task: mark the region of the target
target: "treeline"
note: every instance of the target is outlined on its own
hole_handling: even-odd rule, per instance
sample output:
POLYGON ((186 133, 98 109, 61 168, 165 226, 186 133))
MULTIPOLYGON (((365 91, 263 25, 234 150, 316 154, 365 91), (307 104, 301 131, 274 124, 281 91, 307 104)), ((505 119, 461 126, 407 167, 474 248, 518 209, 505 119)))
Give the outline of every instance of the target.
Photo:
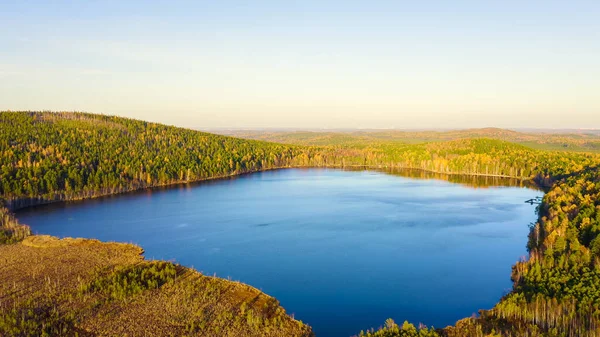
POLYGON ((11 209, 52 201, 79 199, 124 192, 150 187, 201 180, 275 168, 298 166, 326 166, 333 167, 362 166, 412 168, 447 174, 475 174, 504 176, 527 179, 537 175, 544 177, 566 174, 581 170, 595 158, 591 155, 579 154, 559 154, 533 150, 522 146, 490 139, 478 139, 415 145, 381 144, 370 146, 343 146, 305 147, 239 139, 125 118, 82 113, 14 112, 0 112, 0 194, 11 209), (557 162, 561 165, 548 165, 557 162))
POLYGON ((397 325, 392 319, 388 319, 383 327, 376 331, 375 330, 365 331, 367 332, 361 331, 358 337, 439 337, 440 335, 433 329, 429 329, 424 326, 416 327, 412 324, 405 321, 402 326, 397 325))
POLYGON ((587 152, 598 152, 600 148, 600 133, 591 131, 572 133, 554 133, 550 132, 528 133, 519 132, 506 129, 492 128, 455 130, 447 131, 411 131, 389 130, 368 130, 340 132, 296 131, 281 131, 273 132, 249 130, 231 130, 223 131, 223 134, 244 138, 275 142, 287 144, 328 146, 333 145, 344 145, 359 146, 367 144, 389 143, 402 144, 413 144, 429 142, 441 142, 462 139, 487 138, 515 143, 539 149, 551 150, 587 152))
POLYGON ((295 147, 254 141, 249 141, 123 118, 77 113, 21 112, 0 112, 0 123, 2 130, 0 137, 0 193, 8 202, 10 206, 17 207, 46 201, 85 198, 180 182, 185 182, 291 165, 303 152, 295 147))
POLYGON ((544 197, 543 202, 539 210, 539 221, 531 227, 528 243, 530 255, 529 260, 517 263, 513 268, 514 292, 502 300, 493 311, 495 315, 509 320, 513 319, 537 325, 544 329, 565 336, 600 336, 600 235, 600 169, 595 166, 556 182, 544 197))

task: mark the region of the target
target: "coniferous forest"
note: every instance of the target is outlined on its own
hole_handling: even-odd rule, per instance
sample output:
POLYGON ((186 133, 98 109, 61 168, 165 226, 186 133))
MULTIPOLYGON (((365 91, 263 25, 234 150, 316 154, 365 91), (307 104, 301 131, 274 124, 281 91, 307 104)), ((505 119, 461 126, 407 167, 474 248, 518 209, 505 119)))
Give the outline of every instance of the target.
MULTIPOLYGON (((395 142, 348 141, 329 145, 288 145, 241 139, 124 118, 83 113, 23 112, 0 112, 0 196, 4 205, 0 210, 0 242, 10 245, 23 239, 31 233, 10 214, 12 210, 37 204, 89 198, 166 185, 187 183, 270 169, 293 167, 340 167, 411 168, 452 175, 478 175, 510 177, 535 183, 547 191, 538 209, 538 221, 530 226, 528 245, 529 257, 515 264, 512 272, 513 288, 492 310, 482 310, 477 317, 466 318, 447 328, 435 330, 406 323, 398 325, 389 319, 381 329, 361 332, 359 336, 549 336, 600 336, 600 195, 600 155, 592 153, 544 151, 497 139, 471 138, 415 144, 395 142)), ((17 318, 22 312, 13 310, 0 316, 0 332, 11 331, 20 336, 41 335, 47 325, 41 324, 19 333, 17 318)), ((107 285, 106 277, 88 284, 86 290, 107 285)), ((176 271, 161 265, 160 276, 175 277, 176 271)), ((157 288, 164 283, 149 285, 143 282, 144 287, 157 288)), ((69 325, 60 325, 68 336, 69 325)), ((34 310, 29 303, 25 308, 34 310)))

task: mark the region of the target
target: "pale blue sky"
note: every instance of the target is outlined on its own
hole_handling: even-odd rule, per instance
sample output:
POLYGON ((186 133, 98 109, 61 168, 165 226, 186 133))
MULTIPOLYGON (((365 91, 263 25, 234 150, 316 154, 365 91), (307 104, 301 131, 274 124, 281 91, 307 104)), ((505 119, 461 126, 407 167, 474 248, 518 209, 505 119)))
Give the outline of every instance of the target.
POLYGON ((190 127, 403 128, 486 127, 600 128, 600 0, 591 1, 282 1, 19 1, 0 1, 0 110, 74 110, 119 115, 190 127))

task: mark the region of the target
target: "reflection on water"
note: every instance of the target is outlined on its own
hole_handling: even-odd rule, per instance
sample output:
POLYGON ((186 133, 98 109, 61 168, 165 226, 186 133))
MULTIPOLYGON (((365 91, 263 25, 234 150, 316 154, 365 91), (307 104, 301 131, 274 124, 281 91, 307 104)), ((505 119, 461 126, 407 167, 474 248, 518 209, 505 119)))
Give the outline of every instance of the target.
MULTIPOLYGON (((459 175, 439 173, 415 169, 391 168, 386 169, 377 169, 376 171, 398 176, 417 179, 430 179, 441 180, 474 188, 505 187, 524 187, 532 189, 540 189, 532 180, 525 180, 496 176, 470 175, 459 175)), ((362 171, 363 169, 358 170, 352 170, 355 171, 362 171)))
POLYGON ((484 308, 490 308, 511 286, 510 277, 511 265, 526 253, 527 224, 535 219, 534 207, 522 201, 541 195, 540 191, 524 188, 521 182, 508 179, 438 175, 419 171, 349 171, 329 169, 288 169, 246 175, 231 179, 184 185, 167 189, 157 189, 81 202, 48 205, 23 210, 17 213, 20 220, 32 226, 34 232, 60 236, 91 237, 109 241, 133 242, 142 245, 148 258, 171 259, 204 272, 248 283, 276 297, 290 314, 312 325, 318 337, 350 336, 363 329, 380 326, 389 316, 398 321, 408 320, 442 327, 484 308))

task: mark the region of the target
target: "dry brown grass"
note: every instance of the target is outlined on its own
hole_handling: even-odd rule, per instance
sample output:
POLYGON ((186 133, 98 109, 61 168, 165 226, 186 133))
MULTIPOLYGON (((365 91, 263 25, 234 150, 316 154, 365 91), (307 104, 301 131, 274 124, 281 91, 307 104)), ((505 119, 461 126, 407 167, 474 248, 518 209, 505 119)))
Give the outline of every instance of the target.
POLYGON ((0 196, 0 244, 6 244, 18 242, 31 234, 30 228, 28 226, 20 224, 14 216, 8 209, 4 207, 4 201, 0 196))
POLYGON ((103 291, 81 291, 91 282, 100 278, 105 278, 132 267, 142 268, 156 264, 144 261, 142 248, 133 245, 117 243, 103 243, 97 240, 75 239, 59 239, 48 236, 30 236, 20 244, 0 245, 0 336, 35 336, 49 330, 50 335, 77 336, 262 336, 311 336, 312 332, 309 327, 289 317, 274 299, 247 285, 218 278, 205 276, 193 270, 175 265, 176 276, 159 287, 146 289, 120 300, 116 300, 103 291))

